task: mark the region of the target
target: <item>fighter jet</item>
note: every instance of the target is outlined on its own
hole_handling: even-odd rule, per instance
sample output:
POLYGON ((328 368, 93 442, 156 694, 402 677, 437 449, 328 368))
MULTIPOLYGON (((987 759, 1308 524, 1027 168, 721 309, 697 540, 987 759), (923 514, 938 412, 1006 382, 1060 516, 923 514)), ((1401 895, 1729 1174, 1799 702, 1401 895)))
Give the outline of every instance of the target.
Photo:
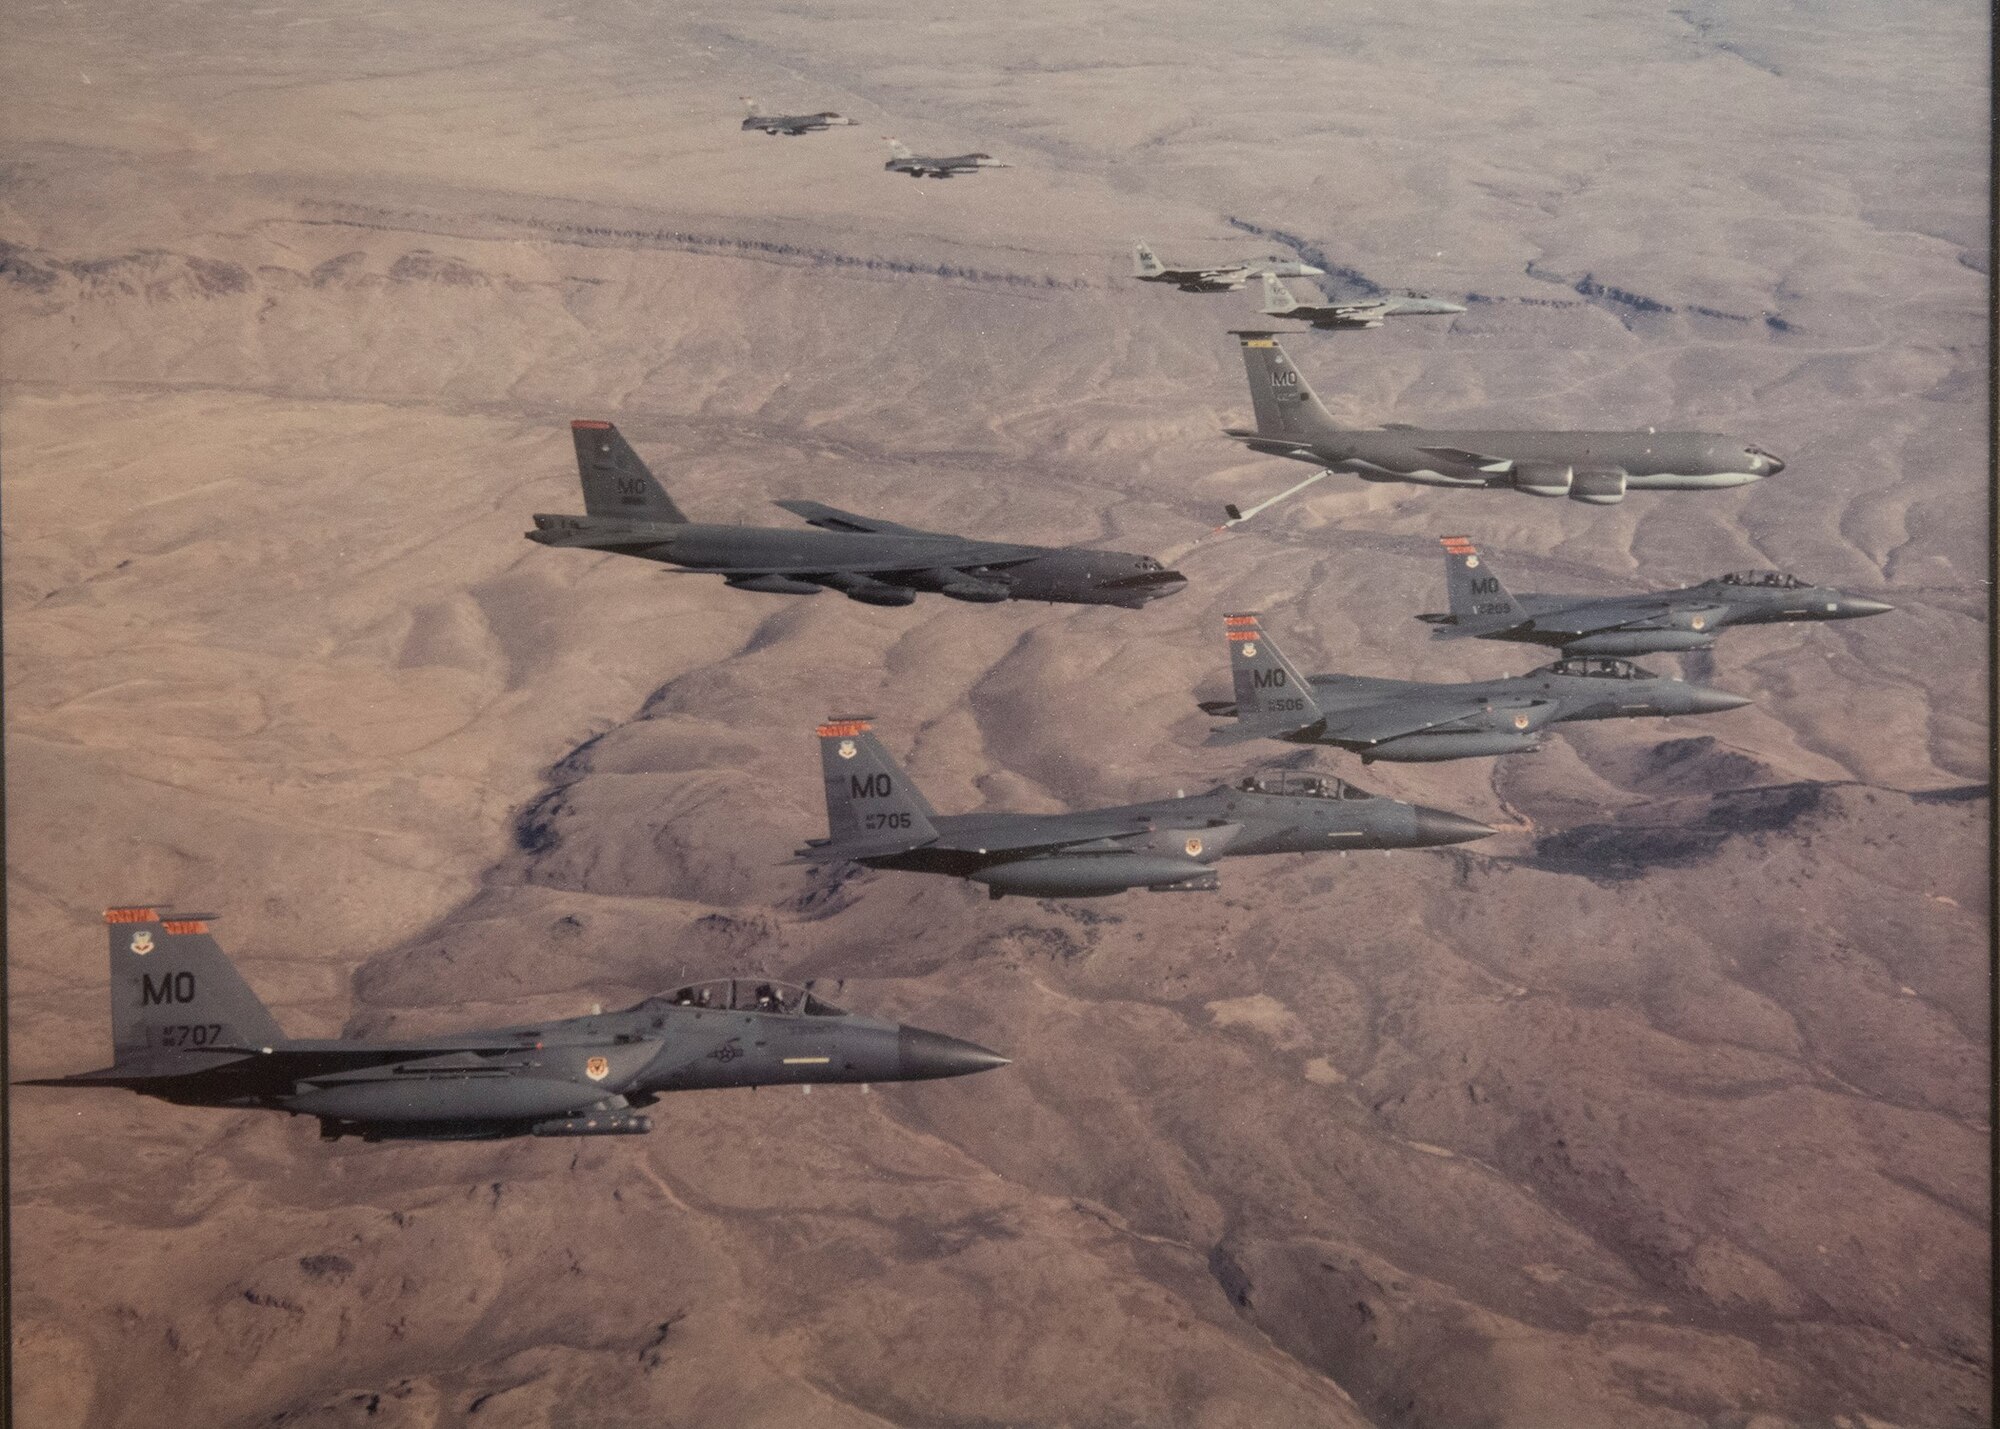
POLYGON ((1266 272, 1263 279, 1264 315, 1306 321, 1318 330, 1379 328, 1387 317, 1427 315, 1451 315, 1465 313, 1465 307, 1442 300, 1414 294, 1376 299, 1325 302, 1314 304, 1301 303, 1277 276, 1266 272))
POLYGON ((1591 598, 1542 594, 1511 595, 1468 537, 1444 536, 1450 613, 1425 613, 1416 617, 1437 626, 1432 639, 1476 638, 1557 647, 1567 655, 1630 655, 1710 649, 1716 632, 1727 626, 1857 618, 1892 611, 1888 603, 1809 584, 1794 576, 1768 569, 1733 572, 1691 587, 1651 593, 1591 598))
POLYGON ((820 132, 836 126, 855 126, 859 121, 828 111, 804 115, 762 115, 755 98, 743 97, 748 112, 740 127, 745 131, 760 131, 772 136, 798 136, 811 132, 820 132))
POLYGON ((279 1110, 318 1118, 322 1139, 443 1141, 636 1134, 652 1129, 641 1110, 669 1091, 773 1085, 881 1082, 949 1077, 1006 1065, 1007 1059, 967 1041, 844 1012, 805 987, 754 977, 692 984, 616 1012, 450 1035, 383 1042, 288 1038, 215 941, 206 916, 165 914, 147 906, 108 909, 113 1065, 96 1071, 22 1084, 74 1088, 121 1088, 182 1105, 279 1110))
POLYGON ((996 160, 984 153, 974 153, 945 157, 915 155, 895 138, 884 136, 892 156, 884 165, 885 170, 906 174, 912 177, 946 179, 958 174, 980 169, 1011 168, 1011 164, 996 160))
POLYGON ((1224 617, 1236 700, 1201 703, 1204 712, 1236 720, 1209 735, 1209 745, 1227 745, 1262 738, 1335 746, 1360 752, 1363 761, 1424 762, 1530 752, 1540 747, 1540 731, 1558 722, 1714 713, 1750 704, 1746 698, 1657 674, 1622 660, 1594 657, 1566 658, 1525 675, 1455 685, 1335 674, 1303 677, 1263 631, 1255 613, 1224 617))
POLYGON ((1434 847, 1485 837, 1495 830, 1468 818, 1375 796, 1337 779, 1291 771, 1268 771, 1189 797, 1066 814, 979 813, 941 816, 861 719, 834 719, 818 727, 830 837, 809 841, 794 860, 811 864, 851 862, 877 868, 950 875, 983 884, 993 900, 1009 895, 1072 898, 1110 895, 1141 887, 1156 892, 1207 891, 1219 887, 1214 864, 1224 857, 1264 854, 1434 847))
POLYGON ((1135 243, 1135 277, 1138 281, 1171 284, 1185 292, 1215 292, 1240 290, 1251 277, 1283 273, 1288 276, 1319 275, 1324 271, 1299 262, 1288 262, 1264 266, 1230 265, 1219 267, 1192 269, 1169 268, 1163 265, 1145 241, 1135 243))
POLYGON ((1255 430, 1230 429, 1225 433, 1257 451, 1313 463, 1371 481, 1398 481, 1440 487, 1509 488, 1532 495, 1569 498, 1593 505, 1617 504, 1629 490, 1707 490, 1745 485, 1783 470, 1786 463, 1765 449, 1733 437, 1693 432, 1602 432, 1438 430, 1396 425, 1377 430, 1341 428, 1269 331, 1238 331, 1257 422, 1255 430))
POLYGON ((535 514, 526 538, 544 545, 619 553, 664 563, 692 572, 720 575, 733 589, 806 596, 829 588, 870 606, 908 606, 920 591, 976 603, 1024 600, 1137 608, 1183 589, 1187 579, 1151 557, 1080 547, 1057 548, 979 541, 865 517, 810 501, 779 501, 776 505, 803 517, 816 531, 690 523, 611 422, 578 420, 572 430, 587 515, 535 514))

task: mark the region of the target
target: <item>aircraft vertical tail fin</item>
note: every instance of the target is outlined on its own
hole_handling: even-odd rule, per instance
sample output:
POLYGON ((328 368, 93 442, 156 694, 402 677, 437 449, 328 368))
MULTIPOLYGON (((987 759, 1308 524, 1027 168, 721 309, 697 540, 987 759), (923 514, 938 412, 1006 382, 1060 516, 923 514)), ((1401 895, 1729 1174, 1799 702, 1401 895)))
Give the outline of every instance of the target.
POLYGON ((1135 277, 1156 277, 1167 271, 1147 243, 1142 240, 1135 244, 1135 277))
POLYGON ((107 908, 111 1011, 115 1059, 123 1063, 162 1051, 219 1046, 273 1046, 286 1041, 282 1030, 221 949, 203 918, 163 915, 151 907, 107 908))
POLYGON ((1238 329, 1259 435, 1304 440, 1338 430, 1337 424, 1280 345, 1276 333, 1238 329))
POLYGON ((909 159, 914 157, 913 153, 895 137, 884 136, 885 142, 888 144, 892 159, 903 160, 909 159))
POLYGON ((1490 566, 1482 566, 1482 558, 1473 542, 1465 536, 1440 537, 1445 554, 1450 612, 1454 625, 1496 628, 1525 617, 1525 612, 1490 566))
POLYGON ((592 516, 621 517, 685 525, 687 519, 614 425, 606 421, 578 420, 571 423, 580 479, 587 513, 592 516))
POLYGON ((761 117, 758 101, 754 98, 746 96, 741 96, 741 101, 745 105, 747 116, 753 118, 761 117))
POLYGON ((1235 697, 1235 713, 1239 723, 1235 730, 1224 730, 1221 742, 1300 730, 1324 719, 1309 679, 1300 673, 1262 630, 1258 614, 1227 614, 1224 619, 1235 697))
POLYGON ((830 719, 818 727, 830 844, 916 845, 936 838, 935 811, 908 775, 872 734, 870 723, 861 719, 830 719))
POLYGON ((1262 310, 1267 315, 1283 315, 1299 308, 1300 303, 1278 276, 1267 271, 1263 276, 1264 304, 1262 310))

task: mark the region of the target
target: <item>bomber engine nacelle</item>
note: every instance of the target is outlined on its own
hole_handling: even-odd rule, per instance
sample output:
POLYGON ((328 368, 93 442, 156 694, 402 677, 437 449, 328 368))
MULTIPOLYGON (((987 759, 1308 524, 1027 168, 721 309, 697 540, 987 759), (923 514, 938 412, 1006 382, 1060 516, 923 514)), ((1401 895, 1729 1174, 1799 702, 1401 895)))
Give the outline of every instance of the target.
POLYGON ((1053 856, 1026 859, 988 867, 969 874, 971 880, 986 885, 994 898, 1010 895, 1037 897, 1092 897, 1113 895, 1138 887, 1165 889, 1188 883, 1213 883, 1214 872, 1191 857, 1176 857, 1147 853, 1118 854, 1053 856))
POLYGON ((1571 493, 1573 470, 1569 465, 1530 462, 1517 464, 1512 470, 1512 481, 1516 488, 1528 494, 1546 497, 1561 497, 1571 493))
POLYGON ((725 584, 732 588, 757 592, 792 595, 807 595, 820 593, 822 586, 778 575, 763 575, 752 577, 731 577, 726 579, 725 584))
POLYGON ((1576 472, 1569 494, 1572 499, 1589 504, 1606 505, 1618 504, 1625 498, 1628 475, 1621 469, 1576 472))
POLYGON ((1007 601, 1013 595, 1010 586, 999 581, 982 579, 954 569, 935 568, 899 576, 916 588, 941 594, 953 599, 975 603, 995 603, 1007 601))
POLYGON ((890 585, 857 573, 836 573, 821 578, 821 583, 853 600, 874 606, 901 607, 914 603, 916 592, 905 587, 890 585))

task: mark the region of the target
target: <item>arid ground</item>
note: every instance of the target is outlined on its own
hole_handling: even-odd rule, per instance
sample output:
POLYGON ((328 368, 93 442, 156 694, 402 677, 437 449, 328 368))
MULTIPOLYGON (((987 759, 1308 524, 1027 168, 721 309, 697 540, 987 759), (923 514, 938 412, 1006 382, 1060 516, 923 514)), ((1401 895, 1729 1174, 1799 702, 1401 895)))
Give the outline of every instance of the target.
POLYGON ((14 1410, 23 1429, 168 1425, 1978 1426, 1989 1404, 1986 11, 1970 4, 1338 7, 625 3, 11 3, 0 58, 8 1022, 13 1076, 58 1076, 109 1061, 101 907, 144 898, 223 915, 217 931, 292 1033, 467 1029, 628 1003, 691 974, 774 974, 1010 1054, 1010 1068, 929 1086, 685 1094, 660 1104, 649 1139, 322 1146, 311 1120, 33 1088, 10 1097, 14 1410), (1540 756, 1401 767, 1279 746, 1208 750, 1195 700, 1223 690, 1222 612, 1258 609, 1305 668, 1448 679, 1525 671, 1532 651, 1429 640, 1413 613, 1443 608, 1441 533, 1472 535, 1520 589, 1622 592, 1772 565, 1893 602, 1895 613, 1838 625, 1741 631, 1675 666, 1756 701, 1729 714, 1562 732, 1540 756), (951 880, 786 865, 824 827, 812 724, 865 711, 940 809, 1057 809, 1164 796, 1281 759, 1494 823, 1501 835, 1454 851, 1229 861, 1220 894, 1002 903, 951 880), (1361 423, 1702 427, 1773 448, 1790 469, 1742 491, 1638 495, 1615 508, 1329 480, 1234 531, 1210 527, 1306 473, 1222 438, 1249 410, 1231 328, 1254 318, 1254 293, 1187 296, 1127 278, 1135 236, 1176 262, 1307 256, 1336 293, 1416 286, 1467 305, 1464 317, 1289 341, 1336 415, 1361 423), (922 526, 1171 555, 1193 584, 1146 611, 782 598, 520 539, 532 512, 579 510, 567 421, 613 418, 696 518, 792 523, 770 500, 804 496, 922 526), (940 184, 883 173, 883 133, 930 153, 985 149, 1015 167, 940 184), (861 121, 799 140, 739 133, 739 94, 861 121))

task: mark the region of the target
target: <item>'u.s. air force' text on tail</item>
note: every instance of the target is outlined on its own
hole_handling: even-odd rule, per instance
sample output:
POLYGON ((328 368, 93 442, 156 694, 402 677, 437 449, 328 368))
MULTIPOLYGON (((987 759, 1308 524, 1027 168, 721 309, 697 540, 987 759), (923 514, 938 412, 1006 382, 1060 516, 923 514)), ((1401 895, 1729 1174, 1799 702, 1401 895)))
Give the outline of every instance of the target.
POLYGON ((1762 448, 1733 437, 1698 432, 1449 430, 1399 426, 1376 429, 1345 428, 1337 423, 1287 354, 1275 333, 1267 330, 1237 330, 1256 419, 1255 429, 1227 429, 1226 434, 1257 451, 1313 463, 1376 482, 1403 482, 1438 487, 1510 489, 1537 496, 1566 497, 1588 504, 1607 505, 1622 502, 1628 490, 1707 490, 1742 486, 1783 470, 1786 463, 1762 448))
POLYGON ((571 424, 586 515, 536 514, 528 539, 544 545, 623 554, 720 577, 732 588, 769 594, 810 595, 829 588, 863 604, 906 607, 925 591, 976 604, 1018 600, 1137 608, 1182 590, 1187 580, 1152 557, 1085 547, 1060 548, 979 540, 920 529, 844 511, 812 501, 790 500, 775 504, 806 519, 810 530, 691 523, 615 426, 605 421, 579 420, 571 424))
POLYGON ((182 1105, 276 1110, 319 1118, 322 1137, 374 1140, 450 1140, 639 1134, 652 1125, 639 1111, 669 1091, 705 1088, 933 1079, 1004 1066, 1006 1059, 966 1041, 845 1013, 805 987, 755 977, 699 982, 619 1012, 398 1042, 288 1038, 216 943, 205 916, 175 916, 146 906, 108 909, 113 1064, 101 1070, 16 1084, 72 1088, 121 1088, 182 1105))
POLYGON ((1158 892, 1207 891, 1219 886, 1214 864, 1224 858, 1258 854, 1432 847, 1487 836, 1493 830, 1463 816, 1373 796, 1337 780, 1290 771, 1253 775, 1233 787, 1217 786, 1198 795, 1111 808, 1054 814, 990 812, 941 816, 876 738, 867 720, 831 719, 818 728, 829 835, 797 851, 799 863, 853 862, 876 868, 953 876, 984 885, 990 896, 1096 897, 1142 888, 1158 892))

